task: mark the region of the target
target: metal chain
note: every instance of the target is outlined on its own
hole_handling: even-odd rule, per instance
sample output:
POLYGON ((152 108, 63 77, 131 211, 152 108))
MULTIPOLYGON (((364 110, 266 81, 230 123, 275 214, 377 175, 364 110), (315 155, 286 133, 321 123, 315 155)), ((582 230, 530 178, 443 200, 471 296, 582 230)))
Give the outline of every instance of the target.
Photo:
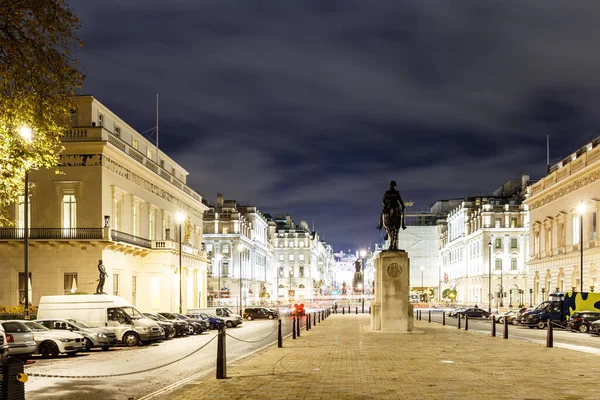
POLYGON ((257 340, 250 341, 246 340, 243 340, 233 336, 226 332, 226 335, 232 338, 233 339, 246 343, 257 343, 265 340, 269 338, 278 328, 279 327, 275 327, 275 329, 269 334, 265 337, 261 339, 257 340))
POLYGON ((193 355, 201 350, 212 342, 218 335, 215 335, 206 343, 199 348, 188 354, 180 358, 163 365, 142 370, 132 372, 120 373, 116 374, 98 375, 55 375, 47 374, 31 373, 27 372, 27 375, 31 377, 56 378, 81 379, 79 378, 103 378, 124 376, 142 373, 166 367, 182 360, 193 355))

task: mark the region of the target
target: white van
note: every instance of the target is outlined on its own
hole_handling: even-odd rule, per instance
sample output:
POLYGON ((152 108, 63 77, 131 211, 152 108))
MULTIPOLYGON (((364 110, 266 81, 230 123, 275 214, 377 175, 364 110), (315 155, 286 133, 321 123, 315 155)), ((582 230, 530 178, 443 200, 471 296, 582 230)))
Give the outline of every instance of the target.
POLYGON ((132 305, 119 296, 103 295, 59 295, 55 296, 41 296, 37 315, 38 319, 60 318, 65 319, 73 319, 85 322, 90 326, 107 328, 116 334, 118 340, 129 346, 134 346, 142 342, 157 340, 162 337, 159 326, 153 321, 145 316, 132 305))
POLYGON ((228 328, 232 328, 242 324, 243 321, 241 316, 232 312, 228 307, 209 307, 205 308, 188 309, 187 314, 204 313, 216 316, 224 320, 225 324, 228 328))

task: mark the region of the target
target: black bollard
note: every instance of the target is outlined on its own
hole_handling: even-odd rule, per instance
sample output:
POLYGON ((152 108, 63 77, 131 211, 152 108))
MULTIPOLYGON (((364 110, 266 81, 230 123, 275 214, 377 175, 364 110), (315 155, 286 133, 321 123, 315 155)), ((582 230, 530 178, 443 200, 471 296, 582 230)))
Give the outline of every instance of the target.
POLYGON ((317 312, 317 319, 318 323, 321 323, 321 317, 320 313, 317 312))
POLYGON ((316 325, 317 323, 316 313, 314 314, 313 315, 313 325, 316 325))
POLYGON ((292 339, 296 339, 296 317, 293 317, 292 334, 292 339))
POLYGON ((468 323, 469 319, 467 314, 465 314, 465 331, 468 331, 468 323))
POLYGON ((460 329, 461 329, 461 318, 460 314, 457 314, 457 328, 460 329))
POLYGON ((358 314, 358 307, 356 307, 355 312, 357 316, 358 314))
POLYGON ((218 337, 217 358, 216 379, 226 379, 226 352, 225 331, 225 327, 219 328, 218 337))
POLYGON ((445 326, 446 324, 446 315, 444 310, 442 313, 442 325, 445 326))
POLYGON ((301 320, 301 316, 297 317, 298 321, 297 322, 296 329, 297 327, 297 337, 300 337, 301 320))
POLYGON ((371 306, 369 306, 369 314, 371 314, 371 306))
POLYGON ((345 313, 345 309, 346 308, 342 307, 342 312, 343 316, 345 313))
POLYGON ((492 320, 492 325, 491 336, 494 337, 496 336, 496 323, 493 317, 492 316, 491 322, 492 320))
POLYGON ((503 337, 504 339, 508 339, 508 322, 506 317, 504 317, 503 322, 504 326, 503 337))
POLYGON ((429 309, 428 314, 428 322, 431 323, 431 312, 429 309))
POLYGON ((351 314, 351 307, 349 303, 348 309, 348 313, 351 314))
POLYGON ((282 348, 282 322, 280 318, 278 321, 278 348, 282 348))
POLYGON ((306 331, 309 331, 310 329, 310 323, 311 317, 310 319, 310 314, 306 314, 306 320, 305 324, 306 328, 306 331))
POLYGON ((546 347, 548 347, 552 348, 553 346, 553 329, 552 322, 549 318, 548 320, 547 339, 546 343, 546 347))

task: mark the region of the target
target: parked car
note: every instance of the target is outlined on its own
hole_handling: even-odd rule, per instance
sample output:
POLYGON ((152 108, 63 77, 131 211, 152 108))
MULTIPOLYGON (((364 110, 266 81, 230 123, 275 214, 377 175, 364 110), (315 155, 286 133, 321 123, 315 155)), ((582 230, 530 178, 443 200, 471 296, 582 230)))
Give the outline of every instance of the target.
POLYGON ((205 321, 209 324, 209 329, 218 329, 223 326, 225 326, 225 321, 222 319, 210 314, 204 313, 189 313, 191 314, 186 314, 187 317, 201 319, 205 321))
POLYGON ((172 323, 163 316, 159 314, 151 313, 142 313, 147 317, 153 320, 160 326, 164 333, 164 339, 169 339, 175 337, 176 331, 173 321, 172 323))
POLYGON ((489 312, 483 309, 477 308, 468 308, 461 311, 457 311, 457 316, 459 315, 462 317, 468 316, 470 318, 487 318, 491 315, 490 314, 489 312))
POLYGON ((530 310, 530 308, 526 307, 524 307, 519 310, 518 311, 514 320, 513 319, 513 324, 516 325, 521 325, 523 317, 523 316, 526 312, 530 310))
POLYGON ((208 330, 209 330, 209 324, 203 320, 191 318, 179 313, 171 313, 173 314, 179 319, 187 322, 193 329, 190 334, 200 334, 208 330))
POLYGON ((208 307, 206 308, 188 309, 188 313, 205 313, 215 315, 219 318, 224 319, 227 328, 232 328, 242 324, 243 322, 242 317, 238 314, 233 313, 229 308, 225 307, 208 307))
POLYGON ((0 360, 4 359, 8 354, 8 344, 5 332, 1 325, 0 326, 0 360))
POLYGON ((36 351, 36 344, 33 333, 22 321, 12 320, 2 321, 0 323, 3 328, 5 333, 8 345, 8 355, 18 358, 24 361, 30 358, 32 354, 36 351))
POLYGON ((78 352, 84 350, 85 338, 81 335, 65 330, 51 330, 36 322, 32 321, 24 321, 24 323, 34 334, 34 338, 36 345, 36 349, 35 353, 40 354, 45 358, 56 358, 61 354, 65 354, 69 356, 73 356, 78 352))
POLYGON ((505 319, 508 323, 511 323, 515 319, 517 315, 517 311, 515 310, 511 310, 497 314, 492 315, 490 318, 492 318, 495 322, 503 324, 505 319))
POLYGON ((255 319, 273 319, 279 317, 279 312, 263 307, 247 307, 244 311, 243 317, 250 321, 250 320, 255 319))
POLYGON ((45 319, 41 320, 34 321, 51 330, 66 330, 77 333, 85 338, 84 349, 88 351, 93 348, 100 348, 105 351, 117 344, 117 338, 115 333, 107 329, 99 327, 91 327, 83 322, 70 319, 45 319))
POLYGON ((449 311, 448 314, 449 317, 456 317, 457 315, 457 313, 462 312, 466 309, 464 308, 458 308, 449 311))
POLYGON ((173 323, 176 333, 177 337, 188 335, 191 330, 193 334, 193 326, 190 330, 190 326, 188 322, 180 319, 172 313, 166 312, 159 312, 157 314, 165 318, 169 322, 173 323))
POLYGON ((580 332, 586 333, 590 331, 591 324, 595 321, 600 320, 600 312, 594 311, 580 311, 572 314, 570 318, 567 322, 567 327, 576 330, 580 332))

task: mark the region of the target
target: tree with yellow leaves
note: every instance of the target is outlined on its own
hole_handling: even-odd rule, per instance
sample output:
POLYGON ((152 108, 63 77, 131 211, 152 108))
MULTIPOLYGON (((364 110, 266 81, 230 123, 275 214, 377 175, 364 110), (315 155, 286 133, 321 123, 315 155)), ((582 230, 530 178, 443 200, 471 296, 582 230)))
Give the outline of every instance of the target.
POLYGON ((60 138, 69 127, 72 97, 83 82, 84 76, 78 69, 73 52, 83 45, 74 34, 80 27, 79 20, 70 7, 61 0, 0 0, 0 209, 4 209, 7 204, 14 201, 23 193, 25 172, 31 169, 56 167, 61 149, 60 138))

